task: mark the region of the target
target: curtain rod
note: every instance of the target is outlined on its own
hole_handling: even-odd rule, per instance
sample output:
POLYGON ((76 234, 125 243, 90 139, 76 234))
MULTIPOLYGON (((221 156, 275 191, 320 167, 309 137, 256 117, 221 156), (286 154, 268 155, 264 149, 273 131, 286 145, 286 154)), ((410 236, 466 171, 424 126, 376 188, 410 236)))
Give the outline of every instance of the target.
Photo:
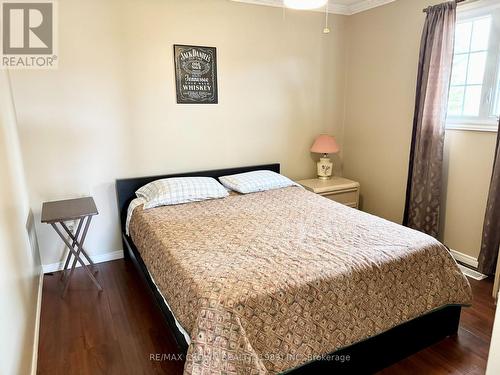
MULTIPOLYGON (((466 1, 468 0, 455 0, 455 4, 456 3, 458 4, 466 1)), ((428 10, 429 8, 429 7, 422 10, 424 11, 422 12, 427 13, 428 10)))

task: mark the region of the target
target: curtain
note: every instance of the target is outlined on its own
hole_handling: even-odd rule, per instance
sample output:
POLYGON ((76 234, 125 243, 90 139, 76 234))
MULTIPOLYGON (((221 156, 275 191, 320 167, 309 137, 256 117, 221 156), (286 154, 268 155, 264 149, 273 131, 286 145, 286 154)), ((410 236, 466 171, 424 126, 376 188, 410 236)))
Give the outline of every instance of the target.
POLYGON ((500 245, 500 148, 500 132, 497 132, 497 142, 496 146, 493 170, 491 181, 485 216, 483 228, 482 241, 480 254, 478 260, 479 264, 478 267, 480 272, 489 275, 494 274, 500 245))
POLYGON ((441 199, 444 135, 448 97, 453 58, 454 38, 456 19, 456 2, 447 2, 426 9, 427 16, 422 34, 418 69, 416 97, 410 155, 406 200, 403 224, 437 238, 439 232, 440 208, 441 199))

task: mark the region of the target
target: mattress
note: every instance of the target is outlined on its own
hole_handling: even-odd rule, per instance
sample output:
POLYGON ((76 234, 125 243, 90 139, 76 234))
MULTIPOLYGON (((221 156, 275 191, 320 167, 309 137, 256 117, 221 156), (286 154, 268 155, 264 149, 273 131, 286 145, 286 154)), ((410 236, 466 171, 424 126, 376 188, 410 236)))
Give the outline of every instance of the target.
POLYGON ((189 335, 185 329, 182 326, 175 316, 167 300, 163 294, 162 294, 160 289, 158 285, 155 281, 153 276, 148 270, 148 273, 157 290, 160 294, 161 295, 166 306, 172 315, 175 324, 177 329, 183 336, 185 340, 188 345, 192 342, 189 335))
POLYGON ((470 305, 472 289, 445 247, 430 236, 339 204, 299 188, 291 187, 246 195, 231 196, 221 199, 145 210, 139 204, 130 216, 130 235, 148 269, 178 322, 191 337, 184 370, 185 374, 275 374, 297 367, 315 358, 384 332, 393 327, 447 305, 470 305))

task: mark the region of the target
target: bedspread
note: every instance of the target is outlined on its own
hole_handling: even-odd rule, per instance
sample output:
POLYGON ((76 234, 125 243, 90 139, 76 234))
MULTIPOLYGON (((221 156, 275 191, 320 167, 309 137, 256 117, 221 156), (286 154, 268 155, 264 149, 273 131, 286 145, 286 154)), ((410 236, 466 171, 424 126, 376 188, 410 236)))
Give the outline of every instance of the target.
POLYGON ((131 236, 145 263, 176 316, 191 338, 184 370, 185 374, 275 374, 301 365, 320 355, 329 353, 382 332, 438 308, 452 304, 467 305, 471 303, 471 288, 446 248, 432 237, 368 214, 355 210, 296 187, 259 193, 231 196, 221 199, 143 210, 141 205, 133 213, 130 225, 131 236))

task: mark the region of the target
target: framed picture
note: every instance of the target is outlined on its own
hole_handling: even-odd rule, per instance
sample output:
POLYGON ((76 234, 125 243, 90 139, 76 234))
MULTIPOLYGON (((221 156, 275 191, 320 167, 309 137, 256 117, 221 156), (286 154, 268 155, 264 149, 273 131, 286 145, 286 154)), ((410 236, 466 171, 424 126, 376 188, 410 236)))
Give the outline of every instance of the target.
POLYGON ((210 47, 179 45, 174 45, 175 70, 177 103, 182 104, 218 104, 217 72, 217 65, 216 48, 210 47))

